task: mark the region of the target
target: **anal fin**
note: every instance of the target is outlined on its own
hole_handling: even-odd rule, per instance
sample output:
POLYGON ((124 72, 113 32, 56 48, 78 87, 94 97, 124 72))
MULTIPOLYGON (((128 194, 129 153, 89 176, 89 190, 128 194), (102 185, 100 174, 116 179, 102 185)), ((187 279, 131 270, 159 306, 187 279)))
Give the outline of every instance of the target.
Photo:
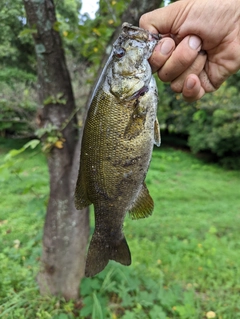
POLYGON ((151 215, 154 207, 154 203, 153 200, 150 195, 145 183, 143 183, 142 188, 139 193, 137 197, 129 211, 129 213, 132 219, 136 219, 145 218, 151 215))

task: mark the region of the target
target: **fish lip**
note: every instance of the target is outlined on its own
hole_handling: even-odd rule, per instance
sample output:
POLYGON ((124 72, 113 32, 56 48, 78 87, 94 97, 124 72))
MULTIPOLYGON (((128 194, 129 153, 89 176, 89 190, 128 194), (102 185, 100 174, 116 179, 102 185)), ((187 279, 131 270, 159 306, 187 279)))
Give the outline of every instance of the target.
POLYGON ((141 34, 144 38, 144 35, 147 39, 148 37, 148 41, 158 41, 162 39, 162 35, 160 34, 155 33, 151 33, 147 30, 133 25, 127 22, 124 22, 122 25, 122 31, 126 33, 127 33, 129 38, 134 38, 139 34, 141 34))
POLYGON ((137 91, 131 96, 126 99, 126 101, 130 101, 136 99, 137 99, 141 96, 142 96, 149 91, 149 87, 145 85, 137 91))
POLYGON ((163 37, 161 34, 149 33, 149 41, 158 41, 162 39, 163 37))

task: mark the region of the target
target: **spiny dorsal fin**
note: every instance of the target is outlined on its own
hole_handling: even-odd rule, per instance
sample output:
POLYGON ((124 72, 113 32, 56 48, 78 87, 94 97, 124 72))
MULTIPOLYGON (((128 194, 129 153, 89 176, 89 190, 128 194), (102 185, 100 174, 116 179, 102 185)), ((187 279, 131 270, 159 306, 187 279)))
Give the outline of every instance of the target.
POLYGON ((134 202, 132 206, 129 211, 129 213, 132 219, 138 219, 147 217, 151 215, 154 207, 154 203, 150 195, 145 183, 143 183, 142 188, 139 193, 137 198, 134 202))

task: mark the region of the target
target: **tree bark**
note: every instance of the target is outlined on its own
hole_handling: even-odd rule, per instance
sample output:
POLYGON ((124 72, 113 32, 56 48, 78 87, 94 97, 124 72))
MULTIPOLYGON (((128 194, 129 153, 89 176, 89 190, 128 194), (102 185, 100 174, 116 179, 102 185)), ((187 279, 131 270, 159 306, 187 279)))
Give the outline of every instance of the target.
POLYGON ((83 211, 76 211, 73 198, 79 163, 80 138, 78 143, 78 136, 76 116, 72 116, 75 110, 74 100, 69 73, 66 64, 60 36, 58 32, 53 29, 56 24, 55 8, 52 0, 23 0, 29 25, 34 30, 33 34, 37 59, 39 99, 42 105, 47 98, 48 102, 43 108, 41 113, 42 127, 46 127, 50 124, 55 126, 51 134, 62 135, 63 148, 59 148, 53 145, 48 156, 48 163, 50 179, 50 193, 45 222, 43 240, 43 249, 41 261, 42 266, 38 278, 41 294, 61 295, 67 299, 77 299, 79 295, 79 283, 84 275, 85 261, 85 254, 89 231, 88 213, 87 209, 83 211))

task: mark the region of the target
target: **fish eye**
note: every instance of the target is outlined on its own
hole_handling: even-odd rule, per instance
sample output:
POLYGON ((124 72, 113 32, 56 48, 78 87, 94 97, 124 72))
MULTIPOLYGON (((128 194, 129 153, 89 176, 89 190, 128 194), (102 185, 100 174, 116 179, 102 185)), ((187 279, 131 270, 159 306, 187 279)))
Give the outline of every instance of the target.
POLYGON ((114 55, 118 58, 122 58, 125 54, 126 52, 124 48, 120 47, 116 48, 115 47, 114 55))

